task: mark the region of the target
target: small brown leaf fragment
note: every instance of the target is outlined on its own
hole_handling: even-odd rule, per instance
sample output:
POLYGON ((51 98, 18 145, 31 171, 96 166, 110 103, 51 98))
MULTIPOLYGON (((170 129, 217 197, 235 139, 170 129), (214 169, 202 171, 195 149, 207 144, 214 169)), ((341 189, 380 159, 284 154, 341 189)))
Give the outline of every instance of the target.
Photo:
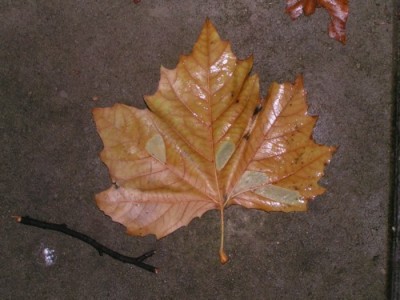
POLYGON ((125 225, 129 234, 140 236, 151 234, 161 238, 186 225, 194 218, 214 209, 220 211, 221 235, 219 254, 221 263, 225 263, 229 260, 224 248, 224 211, 230 204, 267 211, 303 211, 307 209, 307 202, 325 191, 318 183, 325 166, 330 160, 335 148, 317 144, 311 137, 316 118, 308 115, 303 79, 300 75, 294 83, 273 84, 265 101, 261 101, 259 93, 259 80, 257 75, 249 75, 253 61, 252 57, 244 60, 238 60, 233 53, 229 42, 221 40, 213 24, 207 19, 190 55, 182 56, 175 69, 161 68, 161 78, 157 90, 153 95, 145 96, 147 109, 139 109, 121 104, 116 104, 112 107, 94 109, 93 114, 98 132, 104 143, 101 159, 108 167, 114 186, 96 195, 97 206, 114 220, 125 225))
POLYGON ((317 2, 317 0, 310 0, 306 1, 303 2, 305 2, 303 10, 305 15, 308 16, 314 13, 316 8, 317 2))
POLYGON ((296 19, 303 13, 308 16, 315 12, 316 7, 321 7, 325 8, 328 12, 330 16, 331 20, 329 26, 329 36, 345 44, 346 40, 346 36, 345 29, 348 16, 348 0, 287 0, 286 11, 290 16, 293 20, 296 19))

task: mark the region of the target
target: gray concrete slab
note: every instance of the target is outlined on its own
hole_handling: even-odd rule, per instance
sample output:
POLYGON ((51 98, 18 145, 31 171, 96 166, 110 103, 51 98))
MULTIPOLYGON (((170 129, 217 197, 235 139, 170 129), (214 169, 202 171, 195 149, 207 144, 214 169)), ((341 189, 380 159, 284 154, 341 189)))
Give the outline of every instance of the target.
POLYGON ((351 1, 347 45, 343 46, 327 36, 328 15, 320 9, 312 18, 302 18, 293 23, 284 12, 284 1, 238 1, 196 0, 178 1, 143 0, 137 5, 130 1, 0 1, 0 16, 1 185, 0 220, 0 297, 4 299, 126 299, 385 299, 388 244, 388 219, 391 146, 390 142, 392 105, 391 97, 393 5, 391 1, 351 1), (189 53, 207 15, 213 21, 223 38, 231 40, 234 51, 242 59, 254 53, 254 72, 260 75, 263 95, 272 81, 293 81, 298 72, 304 75, 311 112, 320 115, 315 134, 317 142, 340 146, 322 181, 329 191, 314 201, 307 213, 266 213, 237 207, 228 209, 226 246, 232 260, 222 267, 218 261, 219 221, 217 212, 209 212, 186 227, 159 241, 152 237, 136 238, 125 235, 123 226, 114 223, 97 209, 92 196, 110 185, 107 170, 97 157, 102 145, 91 117, 91 109, 97 106, 110 106, 117 101, 143 108, 142 95, 154 93, 159 81, 159 66, 174 67, 180 54, 189 53), (92 248, 66 236, 16 224, 10 215, 26 214, 53 222, 65 223, 128 255, 138 255, 153 248, 159 252, 149 261, 162 269, 158 276, 99 255, 92 248), (48 267, 43 257, 44 248, 53 249, 57 260, 48 267))

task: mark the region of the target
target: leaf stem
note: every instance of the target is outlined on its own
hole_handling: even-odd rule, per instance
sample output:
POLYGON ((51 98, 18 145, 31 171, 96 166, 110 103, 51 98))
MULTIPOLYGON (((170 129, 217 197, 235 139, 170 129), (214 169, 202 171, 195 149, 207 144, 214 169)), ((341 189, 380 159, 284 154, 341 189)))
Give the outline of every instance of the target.
POLYGON ((228 262, 229 261, 229 257, 227 255, 224 250, 224 208, 223 206, 220 210, 221 230, 220 247, 219 252, 220 260, 221 264, 224 264, 228 262))
POLYGON ((61 232, 65 234, 80 240, 90 245, 95 248, 98 252, 101 257, 104 253, 115 259, 120 261, 126 263, 132 264, 146 270, 154 273, 158 273, 159 269, 143 262, 146 259, 154 255, 155 251, 153 250, 146 253, 138 257, 132 257, 126 256, 114 251, 99 243, 92 238, 82 233, 73 230, 68 228, 66 224, 60 224, 50 223, 34 219, 28 216, 13 216, 17 222, 22 224, 55 231, 61 232))

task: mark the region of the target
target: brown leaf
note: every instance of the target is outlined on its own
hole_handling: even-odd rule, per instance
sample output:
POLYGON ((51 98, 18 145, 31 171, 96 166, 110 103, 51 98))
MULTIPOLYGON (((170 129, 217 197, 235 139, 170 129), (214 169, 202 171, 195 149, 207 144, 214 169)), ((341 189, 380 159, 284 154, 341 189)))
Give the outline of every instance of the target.
POLYGON ((129 234, 142 236, 153 233, 160 239, 212 209, 220 210, 221 218, 221 235, 220 258, 223 263, 229 260, 223 249, 224 209, 233 204, 269 211, 304 211, 307 207, 307 201, 325 191, 317 183, 335 148, 316 144, 310 137, 317 118, 308 116, 302 77, 298 77, 294 83, 273 84, 265 101, 260 101, 258 75, 249 75, 254 59, 238 60, 231 50, 230 43, 221 40, 212 23, 207 19, 190 55, 181 57, 176 69, 161 68, 161 77, 157 92, 144 98, 149 109, 140 109, 116 103, 112 108, 95 108, 93 113, 97 128, 105 146, 100 157, 108 167, 114 185, 95 196, 99 208, 115 220, 125 225, 129 234))
POLYGON ((331 21, 329 25, 329 36, 345 44, 346 40, 345 28, 348 16, 348 0, 287 0, 286 11, 292 19, 296 19, 303 13, 308 16, 315 12, 316 7, 322 7, 326 9, 330 15, 331 21))

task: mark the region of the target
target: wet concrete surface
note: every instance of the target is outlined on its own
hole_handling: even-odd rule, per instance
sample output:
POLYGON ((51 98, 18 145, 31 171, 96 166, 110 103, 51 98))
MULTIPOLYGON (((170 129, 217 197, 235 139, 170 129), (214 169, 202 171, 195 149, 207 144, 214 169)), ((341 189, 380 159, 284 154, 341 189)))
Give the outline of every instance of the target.
POLYGON ((131 1, 100 1, 0 1, 0 76, 1 126, 0 279, 0 297, 4 299, 116 299, 384 299, 387 287, 388 225, 390 194, 390 160, 391 154, 393 5, 391 1, 350 1, 350 16, 347 28, 348 40, 345 47, 327 36, 328 14, 319 9, 314 16, 292 22, 284 12, 285 2, 281 1, 168 1, 142 0, 138 5, 131 1), (137 238, 126 235, 123 226, 113 222, 96 207, 93 196, 110 185, 109 174, 97 155, 103 149, 91 115, 92 108, 109 106, 117 102, 144 108, 143 95, 154 93, 158 85, 160 64, 173 69, 180 55, 189 53, 207 16, 214 23, 222 38, 231 40, 234 51, 240 59, 254 54, 254 73, 259 73, 263 97, 272 81, 293 81, 298 73, 303 73, 311 113, 320 115, 314 135, 318 143, 340 146, 320 183, 327 188, 327 192, 312 202, 307 213, 270 213, 233 207, 226 211, 226 249, 232 260, 222 267, 217 256, 219 241, 219 216, 217 212, 209 212, 189 225, 158 241, 152 236, 137 238), (10 216, 24 214, 51 222, 64 223, 127 255, 138 255, 155 248, 158 253, 147 261, 161 268, 158 275, 98 255, 95 250, 78 241, 58 233, 17 224, 10 216))

